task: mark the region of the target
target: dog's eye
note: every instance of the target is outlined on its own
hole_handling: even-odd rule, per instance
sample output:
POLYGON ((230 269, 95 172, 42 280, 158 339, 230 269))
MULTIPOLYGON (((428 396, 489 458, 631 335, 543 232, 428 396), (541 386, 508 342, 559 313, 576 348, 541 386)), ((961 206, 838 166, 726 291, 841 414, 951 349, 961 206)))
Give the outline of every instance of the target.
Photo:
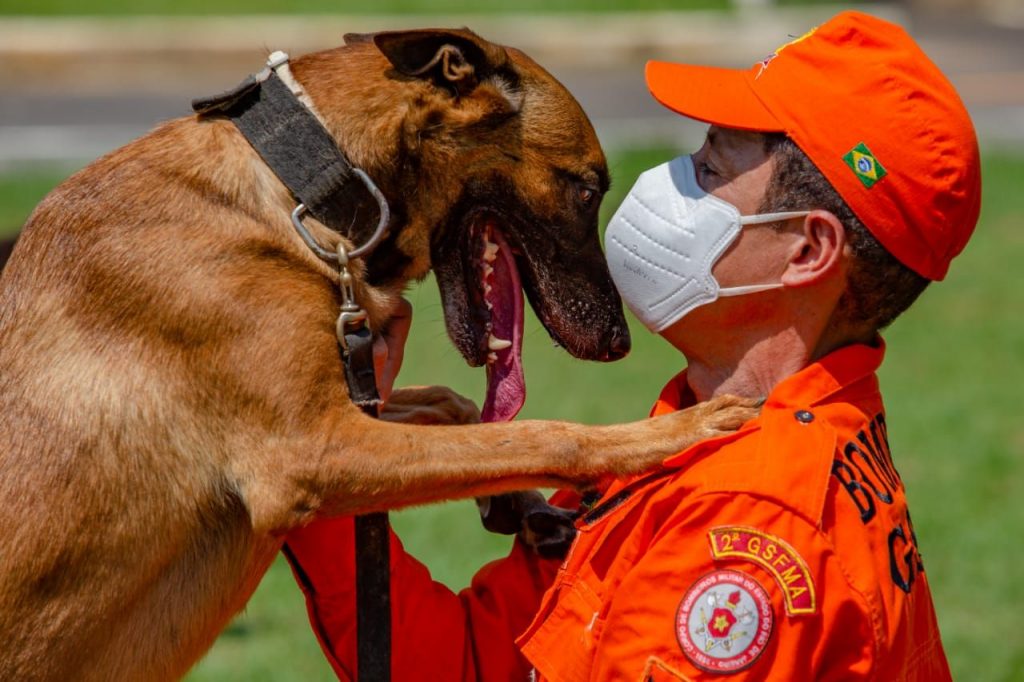
POLYGON ((578 189, 578 196, 580 201, 583 205, 588 206, 593 202, 597 195, 597 191, 592 188, 584 186, 580 186, 578 189))

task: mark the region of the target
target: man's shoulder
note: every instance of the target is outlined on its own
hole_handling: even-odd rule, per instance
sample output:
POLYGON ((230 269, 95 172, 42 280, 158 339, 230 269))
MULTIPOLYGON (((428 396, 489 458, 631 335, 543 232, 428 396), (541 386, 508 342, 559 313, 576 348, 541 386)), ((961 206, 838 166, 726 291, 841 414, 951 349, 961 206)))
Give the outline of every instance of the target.
POLYGON ((873 430, 876 434, 880 423, 884 431, 884 418, 880 413, 872 416, 872 405, 862 403, 830 402, 825 404, 766 409, 759 418, 755 428, 743 437, 725 442, 680 474, 697 494, 745 494, 802 516, 813 525, 819 527, 837 460, 841 462, 843 450, 866 438, 871 443, 873 430))

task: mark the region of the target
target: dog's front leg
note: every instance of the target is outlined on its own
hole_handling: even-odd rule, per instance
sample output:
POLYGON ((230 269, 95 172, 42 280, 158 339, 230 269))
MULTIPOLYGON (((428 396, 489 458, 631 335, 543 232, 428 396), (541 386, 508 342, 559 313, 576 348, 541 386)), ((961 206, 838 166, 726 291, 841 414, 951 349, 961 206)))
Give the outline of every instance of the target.
POLYGON ((367 417, 350 404, 337 408, 313 429, 314 435, 293 439, 279 452, 255 460, 265 468, 241 472, 242 488, 256 529, 279 533, 306 522, 315 514, 358 514, 457 498, 476 497, 531 488, 585 484, 607 474, 619 476, 642 472, 701 439, 732 431, 757 414, 753 401, 728 396, 662 417, 611 426, 587 426, 562 422, 525 420, 516 422, 437 427, 383 422, 367 417))
MULTIPOLYGON (((483 525, 489 531, 504 534, 514 534, 535 551, 545 557, 564 556, 575 534, 573 512, 548 504, 544 496, 536 490, 526 490, 477 498, 483 525)), ((444 386, 398 388, 387 402, 380 416, 382 420, 411 424, 444 424, 448 425, 476 423, 480 422, 480 411, 472 401, 444 386)))

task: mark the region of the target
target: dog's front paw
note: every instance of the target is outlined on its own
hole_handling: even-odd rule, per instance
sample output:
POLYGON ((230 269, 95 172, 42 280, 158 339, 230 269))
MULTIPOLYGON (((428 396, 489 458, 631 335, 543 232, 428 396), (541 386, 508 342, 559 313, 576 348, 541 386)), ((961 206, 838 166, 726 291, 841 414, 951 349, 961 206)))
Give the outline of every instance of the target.
POLYGON ((479 423, 481 413, 473 401, 446 387, 438 386, 420 386, 395 389, 387 400, 380 415, 380 419, 392 422, 426 425, 451 425, 479 423))
POLYGON ((711 399, 689 409, 700 414, 703 438, 709 438, 729 433, 738 430, 743 424, 759 415, 764 399, 744 398, 732 395, 723 395, 711 399))

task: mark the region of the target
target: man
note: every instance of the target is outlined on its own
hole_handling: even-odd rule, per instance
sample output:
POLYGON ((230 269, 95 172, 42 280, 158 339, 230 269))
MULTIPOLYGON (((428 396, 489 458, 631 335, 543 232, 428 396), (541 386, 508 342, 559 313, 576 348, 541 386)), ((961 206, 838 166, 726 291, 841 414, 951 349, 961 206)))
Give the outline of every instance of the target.
MULTIPOLYGON (((722 393, 767 397, 761 416, 734 434, 706 441, 668 459, 657 473, 612 483, 593 507, 581 509, 576 540, 563 564, 541 560, 517 543, 509 557, 484 567, 458 597, 430 580, 427 571, 393 542, 394 679, 571 680, 824 679, 944 680, 950 677, 902 484, 891 459, 876 372, 885 350, 878 332, 910 305, 931 280, 940 280, 973 231, 979 211, 980 180, 977 144, 967 112, 949 83, 902 29, 862 14, 842 13, 744 72, 652 62, 645 73, 650 90, 666 107, 712 124, 702 149, 644 173, 609 224, 606 243, 611 271, 626 303, 648 328, 661 334, 687 358, 687 369, 667 384, 652 413, 664 413, 722 393)), ((287 540, 304 574, 314 624, 339 677, 355 669, 350 522, 342 520, 310 526, 287 540)), ((564 505, 578 505, 572 494, 555 496, 564 505)))

